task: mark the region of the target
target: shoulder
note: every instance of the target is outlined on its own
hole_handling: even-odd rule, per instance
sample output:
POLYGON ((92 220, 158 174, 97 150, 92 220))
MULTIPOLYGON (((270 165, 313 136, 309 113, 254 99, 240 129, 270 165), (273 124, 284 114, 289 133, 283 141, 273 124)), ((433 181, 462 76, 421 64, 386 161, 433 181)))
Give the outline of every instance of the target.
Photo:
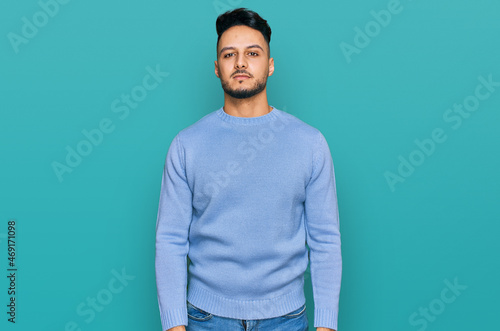
MULTIPOLYGON (((290 134, 289 138, 293 140, 300 141, 307 144, 311 147, 316 146, 325 140, 320 130, 297 117, 285 111, 274 107, 275 115, 269 123, 269 129, 272 131, 283 131, 290 134)), ((217 113, 219 109, 207 114, 192 124, 179 131, 175 138, 182 145, 189 144, 193 144, 197 145, 213 138, 220 134, 219 128, 221 124, 220 118, 217 113)))
POLYGON ((209 134, 216 124, 217 116, 216 111, 212 111, 196 121, 192 124, 184 128, 178 132, 175 138, 178 140, 181 145, 188 142, 192 142, 196 143, 200 139, 206 139, 208 132, 209 134))
POLYGON ((325 138, 319 129, 305 122, 299 118, 285 111, 276 109, 278 110, 277 116, 279 121, 283 123, 288 132, 292 133, 297 138, 302 140, 307 141, 315 145, 319 143, 325 138))

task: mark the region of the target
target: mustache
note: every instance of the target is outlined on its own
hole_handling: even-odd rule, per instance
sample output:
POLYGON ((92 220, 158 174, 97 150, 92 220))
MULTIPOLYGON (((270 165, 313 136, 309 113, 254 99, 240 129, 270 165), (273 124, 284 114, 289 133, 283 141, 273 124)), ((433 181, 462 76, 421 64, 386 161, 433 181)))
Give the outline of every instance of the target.
POLYGON ((250 76, 248 77, 252 77, 253 76, 249 73, 243 70, 239 70, 235 71, 231 77, 233 77, 239 74, 244 74, 250 76))

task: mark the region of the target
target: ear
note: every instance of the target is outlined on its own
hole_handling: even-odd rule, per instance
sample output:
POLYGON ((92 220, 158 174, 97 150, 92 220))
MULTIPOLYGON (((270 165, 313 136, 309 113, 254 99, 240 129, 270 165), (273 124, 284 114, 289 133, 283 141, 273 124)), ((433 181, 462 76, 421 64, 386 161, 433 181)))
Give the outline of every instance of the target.
POLYGON ((216 61, 214 61, 215 67, 215 75, 219 78, 220 78, 219 73, 218 62, 216 61))
POLYGON ((274 70, 274 60, 275 59, 271 58, 269 60, 269 75, 267 76, 271 76, 273 74, 274 70))

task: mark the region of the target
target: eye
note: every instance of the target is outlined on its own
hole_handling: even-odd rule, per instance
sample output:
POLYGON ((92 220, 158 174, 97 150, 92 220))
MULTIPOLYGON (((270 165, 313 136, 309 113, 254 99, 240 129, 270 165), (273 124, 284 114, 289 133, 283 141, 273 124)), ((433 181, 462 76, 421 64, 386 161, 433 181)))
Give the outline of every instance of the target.
POLYGON ((251 52, 248 54, 254 54, 252 55, 256 56, 259 54, 255 52, 251 52))
POLYGON ((235 53, 229 53, 225 55, 224 54, 224 58, 226 58, 230 56, 228 55, 232 55, 235 53))

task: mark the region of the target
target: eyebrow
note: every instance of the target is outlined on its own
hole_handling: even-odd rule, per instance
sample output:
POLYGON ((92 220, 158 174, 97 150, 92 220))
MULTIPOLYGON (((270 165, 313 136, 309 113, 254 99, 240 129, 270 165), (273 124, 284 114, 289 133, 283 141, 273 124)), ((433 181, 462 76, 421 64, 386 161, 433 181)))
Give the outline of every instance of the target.
MULTIPOLYGON (((247 45, 246 49, 254 48, 258 48, 262 50, 264 53, 264 50, 260 45, 256 44, 248 46, 247 45)), ((222 48, 220 52, 219 53, 219 57, 224 51, 232 49, 236 49, 236 48, 232 46, 230 46, 222 48)))

